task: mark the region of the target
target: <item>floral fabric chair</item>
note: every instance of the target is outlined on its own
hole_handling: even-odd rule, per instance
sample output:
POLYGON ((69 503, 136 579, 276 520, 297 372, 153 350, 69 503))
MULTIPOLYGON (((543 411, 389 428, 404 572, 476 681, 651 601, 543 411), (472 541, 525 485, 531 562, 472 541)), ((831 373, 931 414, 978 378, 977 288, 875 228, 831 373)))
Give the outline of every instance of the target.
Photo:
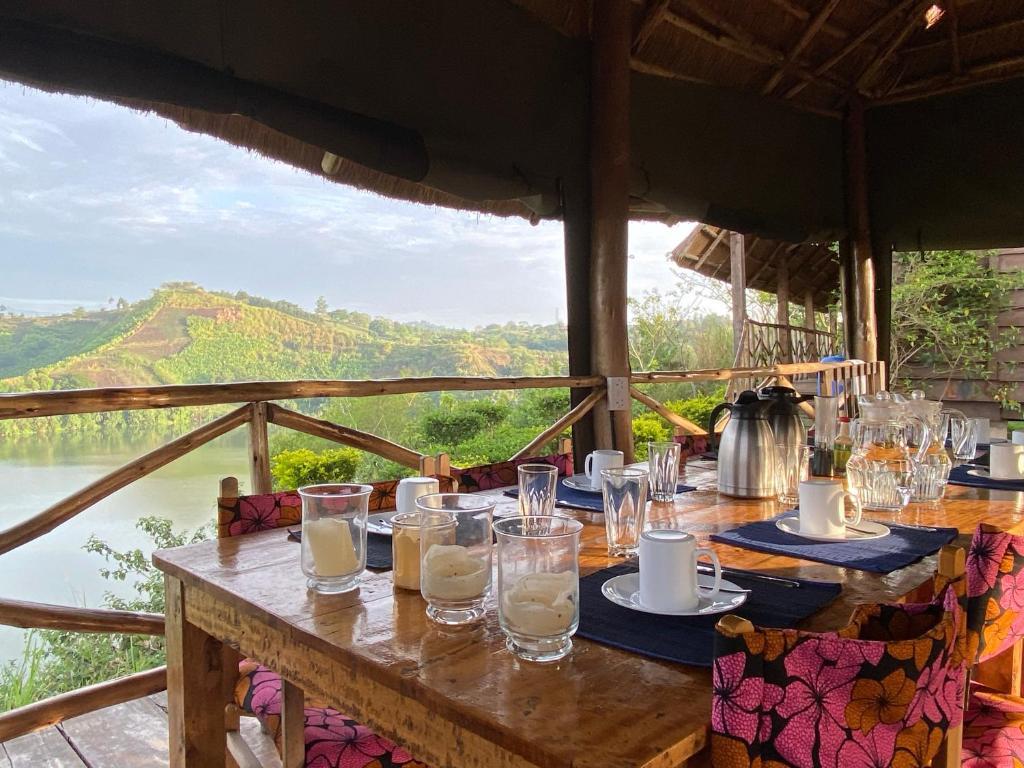
MULTIPOLYGON (((974 533, 967 558, 968 594, 968 648, 975 663, 987 661, 1009 649, 1024 638, 1024 536, 1008 532, 982 523, 974 533)), ((977 683, 971 683, 965 719, 963 765, 967 768, 1018 768, 1024 764, 1024 698, 989 689, 977 683)))
POLYGON ((457 483, 459 492, 469 493, 516 485, 518 481, 518 467, 524 464, 549 464, 558 468, 558 475, 562 477, 572 473, 573 467, 573 455, 570 449, 568 452, 540 457, 531 457, 462 469, 451 467, 451 477, 457 483))
MULTIPOLYGON (((321 702, 307 701, 305 709, 305 757, 307 768, 427 768, 404 749, 321 702)), ((221 484, 221 494, 218 500, 218 538, 224 538, 259 531, 301 524, 301 499, 296 492, 290 491, 244 496, 238 496, 238 484, 236 478, 225 478, 221 484)), ((239 678, 234 691, 235 703, 243 713, 256 717, 275 740, 279 750, 282 699, 280 675, 250 659, 243 659, 239 666, 239 678)), ((370 511, 394 509, 397 481, 373 483, 374 490, 370 497, 370 511)))
MULTIPOLYGON (((817 768, 880 768, 884 766, 907 768, 930 765, 944 746, 947 732, 958 734, 963 715, 963 692, 966 675, 966 640, 962 584, 949 585, 932 604, 860 605, 848 626, 831 633, 756 628, 744 620, 729 616, 719 623, 714 660, 711 757, 715 768, 817 768)), ((952 752, 960 750, 957 739, 952 752)))

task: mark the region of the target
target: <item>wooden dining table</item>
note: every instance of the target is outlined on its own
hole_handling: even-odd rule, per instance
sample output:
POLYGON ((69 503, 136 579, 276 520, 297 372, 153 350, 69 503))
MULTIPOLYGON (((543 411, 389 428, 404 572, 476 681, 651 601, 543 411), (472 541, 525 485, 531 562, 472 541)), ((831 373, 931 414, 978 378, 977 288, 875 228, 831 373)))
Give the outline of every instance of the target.
MULTIPOLYGON (((152 560, 167 578, 168 696, 172 766, 224 767, 225 705, 238 672, 233 668, 238 652, 279 672, 290 690, 327 703, 404 746, 419 759, 436 768, 485 768, 541 766, 548 768, 667 768, 705 761, 711 703, 711 670, 656 660, 577 637, 570 657, 543 665, 520 660, 506 649, 492 595, 485 620, 474 626, 450 629, 430 622, 419 594, 393 590, 390 572, 367 573, 358 590, 330 597, 309 591, 299 567, 299 547, 280 529, 157 551, 152 560)), ((800 625, 813 630, 835 629, 846 622, 855 603, 900 600, 927 582, 935 570, 935 556, 889 574, 876 574, 712 543, 724 565, 782 576, 839 582, 843 588, 839 597, 800 625)), ((781 511, 777 502, 735 499, 714 492, 714 464, 698 460, 687 467, 682 480, 703 489, 678 495, 673 503, 652 503, 647 514, 652 521, 667 521, 702 538, 749 521, 770 518, 781 511)), ((1024 521, 1024 493, 949 486, 939 506, 911 505, 898 520, 909 524, 958 527, 963 547, 981 520, 1009 527, 1024 521)), ((581 574, 586 575, 620 561, 608 557, 602 516, 580 511, 559 510, 582 520, 581 574)), ((517 503, 496 490, 496 515, 512 510, 517 503)))

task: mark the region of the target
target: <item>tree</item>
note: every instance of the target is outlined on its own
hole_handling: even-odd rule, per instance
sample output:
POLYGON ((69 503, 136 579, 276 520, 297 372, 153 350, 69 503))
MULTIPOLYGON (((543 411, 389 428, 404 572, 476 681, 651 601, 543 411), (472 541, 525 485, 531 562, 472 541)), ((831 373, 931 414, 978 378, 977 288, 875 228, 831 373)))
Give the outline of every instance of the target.
POLYGON ((318 316, 325 317, 327 316, 329 309, 328 304, 324 296, 318 296, 315 303, 315 312, 318 316))
POLYGON ((946 379, 947 384, 954 376, 985 380, 990 374, 989 367, 997 352, 1016 343, 1018 336, 1017 330, 995 333, 999 313, 1006 308, 1012 291, 1024 286, 1021 273, 1000 273, 989 264, 990 252, 955 251, 905 252, 894 254, 892 301, 892 341, 890 377, 893 382, 901 380, 946 379))

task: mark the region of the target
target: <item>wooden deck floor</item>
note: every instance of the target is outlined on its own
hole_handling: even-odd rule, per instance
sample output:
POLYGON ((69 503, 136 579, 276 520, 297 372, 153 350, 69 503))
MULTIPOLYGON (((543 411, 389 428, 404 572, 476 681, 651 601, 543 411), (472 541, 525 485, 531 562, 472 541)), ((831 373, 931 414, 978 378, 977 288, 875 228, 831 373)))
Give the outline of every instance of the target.
MULTIPOLYGON (((160 768, 168 764, 166 695, 158 694, 101 710, 69 720, 61 724, 0 744, 0 768, 160 768)), ((247 741, 267 768, 281 768, 272 740, 260 732, 258 724, 251 718, 242 718, 242 731, 247 741)))

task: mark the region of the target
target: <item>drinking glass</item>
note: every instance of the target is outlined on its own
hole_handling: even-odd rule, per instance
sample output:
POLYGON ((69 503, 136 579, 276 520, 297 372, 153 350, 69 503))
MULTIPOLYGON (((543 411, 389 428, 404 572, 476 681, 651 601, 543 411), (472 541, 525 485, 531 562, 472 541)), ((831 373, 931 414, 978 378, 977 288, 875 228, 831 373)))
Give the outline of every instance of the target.
POLYGON ((578 521, 560 516, 520 516, 497 520, 493 526, 497 539, 499 625, 506 635, 506 647, 520 658, 539 662, 554 661, 565 657, 572 649, 571 636, 576 632, 579 622, 579 568, 578 561, 580 534, 583 525, 578 521))
POLYGON ((640 534, 643 529, 648 485, 648 471, 629 467, 602 470, 602 491, 609 556, 632 556, 637 554, 640 534))
POLYGON ((400 513, 391 518, 392 536, 393 586, 398 589, 420 591, 420 531, 425 515, 418 511, 400 513))
POLYGON ((670 502, 674 499, 678 482, 681 446, 674 442, 648 442, 648 453, 650 494, 653 501, 660 502, 670 502))
POLYGON ((490 591, 492 563, 492 521, 494 502, 486 497, 472 494, 442 493, 420 497, 415 503, 422 514, 420 529, 420 591, 427 604, 426 614, 438 624, 455 625, 471 623, 483 617, 485 600, 490 591))
POLYGON ((547 464, 525 464, 518 467, 519 511, 520 515, 544 516, 553 514, 556 497, 556 490, 558 474, 557 467, 547 464))
POLYGON ((348 591, 356 587, 366 562, 367 521, 369 497, 373 489, 368 485, 344 484, 326 484, 301 487, 297 489, 302 501, 301 569, 307 577, 307 587, 322 593, 331 594, 348 591))
POLYGON ((800 482, 809 478, 811 462, 816 448, 810 446, 790 443, 780 443, 776 445, 777 463, 776 477, 777 481, 777 499, 788 508, 792 508, 798 504, 800 482))
MULTIPOLYGON (((959 452, 955 452, 954 458, 959 462, 973 462, 977 451, 978 444, 983 441, 980 438, 981 434, 990 420, 986 418, 970 418, 968 421, 966 434, 961 443, 959 448, 959 452)), ((956 436, 953 435, 952 445, 956 448, 957 444, 956 436)))

